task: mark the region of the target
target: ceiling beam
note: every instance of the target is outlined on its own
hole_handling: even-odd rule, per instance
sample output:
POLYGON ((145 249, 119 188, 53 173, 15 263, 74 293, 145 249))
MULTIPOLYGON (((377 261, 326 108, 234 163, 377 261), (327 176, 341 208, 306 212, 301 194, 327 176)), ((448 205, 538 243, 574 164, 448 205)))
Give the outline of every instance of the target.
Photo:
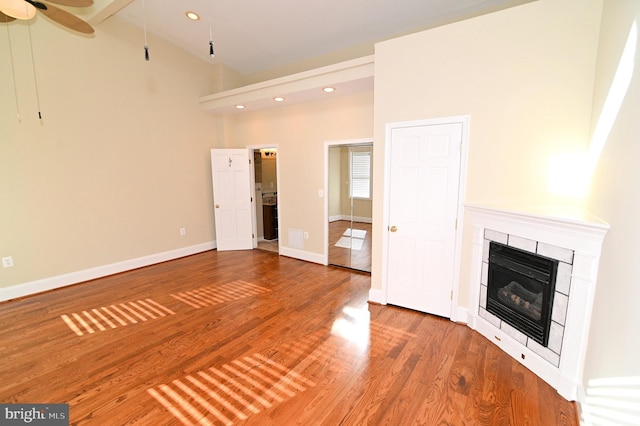
POLYGON ((130 4, 134 0, 107 0, 105 1, 96 1, 94 4, 97 6, 98 10, 92 17, 87 20, 93 26, 97 25, 104 21, 130 4))

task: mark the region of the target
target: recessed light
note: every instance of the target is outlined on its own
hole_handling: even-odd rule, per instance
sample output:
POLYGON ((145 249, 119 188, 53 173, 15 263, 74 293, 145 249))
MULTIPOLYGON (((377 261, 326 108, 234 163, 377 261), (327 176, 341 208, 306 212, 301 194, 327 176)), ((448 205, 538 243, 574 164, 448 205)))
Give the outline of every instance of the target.
POLYGON ((286 99, 283 97, 274 97, 273 100, 277 102, 282 102, 286 99))
POLYGON ((188 18, 195 21, 200 20, 200 16, 195 12, 191 11, 188 11, 184 13, 188 18))
POLYGON ((245 105, 239 104, 234 106, 236 107, 234 108, 240 109, 244 109, 245 107, 245 105))
POLYGON ((327 93, 331 93, 335 91, 336 89, 333 87, 324 87, 322 90, 327 93))

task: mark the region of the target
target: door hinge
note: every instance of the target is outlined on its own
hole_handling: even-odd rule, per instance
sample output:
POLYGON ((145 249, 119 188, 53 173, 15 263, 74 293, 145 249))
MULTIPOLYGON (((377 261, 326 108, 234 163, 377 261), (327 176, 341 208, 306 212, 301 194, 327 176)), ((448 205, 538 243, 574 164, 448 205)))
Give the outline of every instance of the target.
POLYGON ((255 234, 252 234, 252 239, 255 239, 255 234))
POLYGON ((455 230, 459 229, 458 228, 458 219, 456 219, 455 224, 455 230))
POLYGON ((453 300, 453 291, 451 291, 450 294, 450 300, 453 300))
POLYGON ((250 166, 252 163, 251 159, 248 159, 250 166))

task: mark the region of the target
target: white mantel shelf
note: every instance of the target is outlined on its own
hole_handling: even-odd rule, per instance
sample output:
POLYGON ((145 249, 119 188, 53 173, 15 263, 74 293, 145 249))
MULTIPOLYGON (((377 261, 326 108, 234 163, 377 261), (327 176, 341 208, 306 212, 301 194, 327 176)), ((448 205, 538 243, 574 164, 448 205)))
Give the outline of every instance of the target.
POLYGON ((469 325, 555 388, 567 400, 576 400, 581 393, 584 364, 599 262, 603 241, 610 225, 584 210, 543 206, 531 208, 518 206, 495 206, 476 204, 466 204, 465 209, 470 216, 473 228, 472 264, 470 288, 469 325), (570 271, 566 308, 566 315, 561 326, 561 350, 554 353, 551 349, 536 345, 503 326, 498 318, 487 313, 484 306, 483 286, 486 286, 488 241, 497 236, 516 246, 523 244, 542 249, 572 254, 570 264, 566 265, 570 271))
POLYGON ((585 209, 560 206, 532 206, 510 205, 494 205, 467 203, 464 207, 469 211, 475 211, 482 214, 482 212, 494 215, 501 215, 507 217, 517 218, 517 217, 531 221, 538 221, 541 223, 561 223, 576 229, 590 230, 597 233, 600 229, 604 234, 609 228, 609 224, 591 213, 585 209))

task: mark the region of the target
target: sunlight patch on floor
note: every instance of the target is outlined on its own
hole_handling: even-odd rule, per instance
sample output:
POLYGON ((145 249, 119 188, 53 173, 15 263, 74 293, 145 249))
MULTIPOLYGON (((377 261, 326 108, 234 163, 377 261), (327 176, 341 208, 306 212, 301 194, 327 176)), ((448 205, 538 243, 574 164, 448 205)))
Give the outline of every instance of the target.
POLYGON ((195 308, 200 308, 206 306, 210 306, 243 298, 271 292, 272 290, 259 286, 240 280, 236 281, 220 285, 215 285, 204 287, 198 289, 172 294, 170 296, 195 308))
POLYGON ((76 335, 81 336, 85 334, 93 334, 97 331, 102 331, 128 325, 155 319, 169 315, 176 315, 173 311, 150 299, 141 300, 111 305, 108 307, 102 307, 89 310, 85 310, 80 313, 62 314, 61 318, 65 323, 76 335))

